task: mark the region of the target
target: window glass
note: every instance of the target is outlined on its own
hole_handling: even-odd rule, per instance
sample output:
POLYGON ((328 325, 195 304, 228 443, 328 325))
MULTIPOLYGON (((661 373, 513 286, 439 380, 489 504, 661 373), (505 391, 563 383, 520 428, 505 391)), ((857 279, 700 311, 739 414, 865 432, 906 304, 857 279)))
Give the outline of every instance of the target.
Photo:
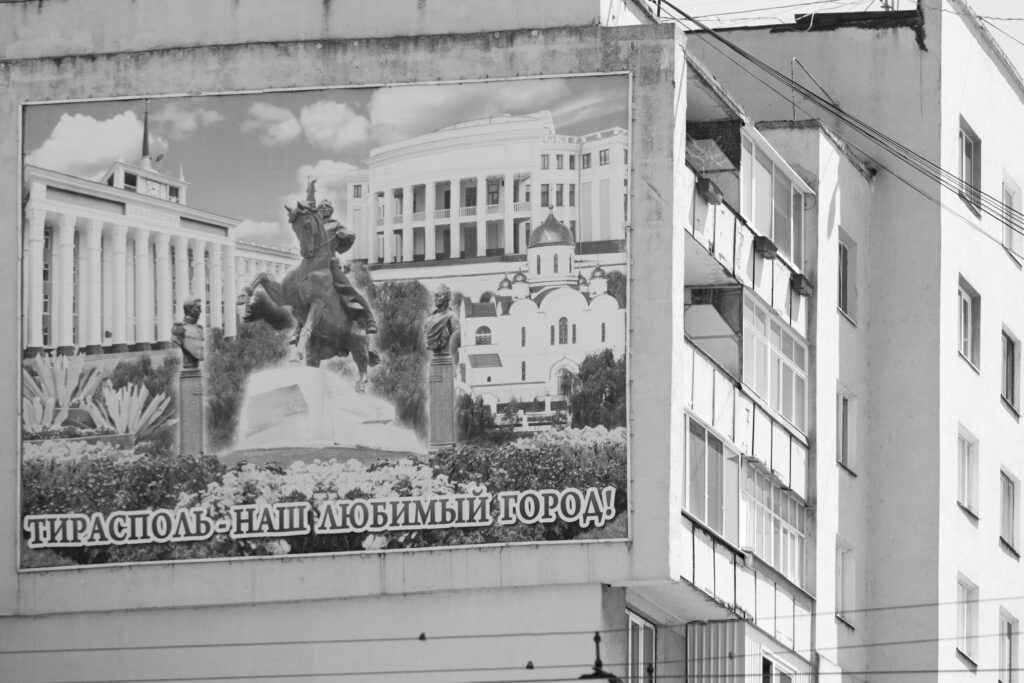
POLYGON ((772 164, 769 158, 758 150, 755 156, 753 176, 754 187, 753 206, 753 225, 762 234, 770 236, 772 223, 772 164))
POLYGON ((793 208, 792 203, 792 186, 790 181, 779 169, 775 169, 774 176, 774 200, 773 204, 774 218, 771 235, 774 243, 784 255, 791 257, 792 253, 792 224, 791 213, 793 208))

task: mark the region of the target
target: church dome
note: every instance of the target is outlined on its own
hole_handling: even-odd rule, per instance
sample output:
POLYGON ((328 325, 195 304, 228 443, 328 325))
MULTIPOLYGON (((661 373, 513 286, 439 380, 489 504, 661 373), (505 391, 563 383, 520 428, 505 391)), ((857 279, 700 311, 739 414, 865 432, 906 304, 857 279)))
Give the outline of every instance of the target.
POLYGON ((511 288, 512 284, 511 280, 506 275, 500 282, 498 288, 500 290, 505 290, 511 288))
POLYGON ((595 267, 591 275, 591 279, 598 278, 605 278, 606 276, 605 271, 599 266, 595 267))
POLYGON ((516 272, 516 273, 513 277, 513 283, 523 283, 527 282, 527 276, 521 270, 516 272))
POLYGON ((550 210, 549 216, 535 229, 531 232, 528 247, 529 248, 544 246, 561 245, 574 246, 575 242, 572 233, 568 227, 556 220, 553 214, 553 210, 550 210))
POLYGON ((583 286, 588 284, 588 282, 584 275, 580 273, 577 279, 577 285, 579 286, 583 286))

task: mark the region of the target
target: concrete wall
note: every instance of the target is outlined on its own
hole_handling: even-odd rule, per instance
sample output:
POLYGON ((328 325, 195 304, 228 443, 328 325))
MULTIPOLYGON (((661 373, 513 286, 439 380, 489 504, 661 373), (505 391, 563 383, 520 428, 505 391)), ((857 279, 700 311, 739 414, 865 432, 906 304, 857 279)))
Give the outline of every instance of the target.
POLYGON ((367 3, 356 0, 181 0, 171 3, 154 0, 3 0, 0 4, 0 58, 17 59, 84 54, 96 54, 241 43, 412 36, 590 25, 616 26, 650 22, 642 3, 631 0, 564 0, 554 3, 543 0, 522 0, 515 3, 492 3, 486 12, 480 11, 479 0, 389 0, 384 3, 367 3))
MULTIPOLYGON (((999 650, 999 613, 1003 609, 1019 620, 1024 618, 1024 607, 1019 600, 1003 599, 1024 594, 1024 579, 1018 557, 1000 547, 1000 470, 1018 479, 1024 478, 1024 454, 1020 447, 1024 433, 1020 418, 1001 401, 1001 334, 1004 328, 1019 339, 1024 332, 1024 311, 1019 294, 1024 284, 1021 260, 1003 247, 1003 223, 997 216, 976 216, 956 191, 943 192, 943 203, 952 210, 942 215, 941 322, 940 364, 943 392, 938 468, 940 473, 940 546, 932 551, 939 561, 940 638, 951 639, 957 635, 953 602, 960 573, 979 587, 976 664, 980 670, 997 670, 999 650), (961 275, 977 290, 981 300, 979 368, 975 370, 958 354, 958 288, 961 275), (957 446, 958 424, 978 439, 977 520, 964 513, 957 504, 958 458, 957 446)), ((1024 94, 1008 77, 1007 70, 978 27, 964 17, 935 9, 931 16, 942 25, 941 161, 944 168, 957 173, 959 159, 958 138, 961 116, 981 139, 981 190, 1001 201, 1001 185, 1005 175, 1020 183, 1024 175, 1024 133, 1019 125, 1024 118, 1024 94)), ((944 640, 939 649, 938 668, 967 671, 967 667, 954 650, 954 640, 944 640)), ((948 11, 965 12, 962 2, 946 2, 941 6, 948 11)), ((1018 502, 1017 525, 1021 520, 1018 502)))

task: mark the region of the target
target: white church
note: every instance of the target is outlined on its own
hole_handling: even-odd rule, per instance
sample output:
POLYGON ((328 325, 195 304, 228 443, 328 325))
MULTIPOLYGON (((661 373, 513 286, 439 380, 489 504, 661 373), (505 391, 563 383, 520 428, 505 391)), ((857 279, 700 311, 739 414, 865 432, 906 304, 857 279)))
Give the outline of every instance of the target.
POLYGON ((461 343, 459 371, 464 390, 481 397, 495 414, 508 402, 542 404, 543 410, 533 410, 534 417, 553 413, 565 398, 568 375, 578 373, 580 364, 587 355, 610 347, 617 358, 624 353, 626 342, 626 310, 607 290, 607 274, 601 266, 583 261, 577 256, 572 231, 559 222, 551 211, 545 221, 529 234, 525 266, 510 278, 506 275, 499 284, 494 299, 479 304, 464 299, 460 307, 461 343))

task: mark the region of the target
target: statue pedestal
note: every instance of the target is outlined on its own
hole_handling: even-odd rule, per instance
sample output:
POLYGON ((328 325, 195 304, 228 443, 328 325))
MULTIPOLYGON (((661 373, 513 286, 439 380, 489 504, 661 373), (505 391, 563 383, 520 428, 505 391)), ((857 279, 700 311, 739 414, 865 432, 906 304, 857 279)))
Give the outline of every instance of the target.
POLYGON ((434 355, 430 360, 428 374, 428 405, 429 423, 428 427, 429 451, 432 454, 445 447, 454 445, 456 440, 455 427, 455 371, 454 360, 450 355, 438 356, 434 355))
POLYGON ((197 456, 203 454, 204 432, 204 397, 202 373, 200 367, 183 367, 179 373, 178 415, 179 423, 179 453, 183 455, 190 455, 197 456))

